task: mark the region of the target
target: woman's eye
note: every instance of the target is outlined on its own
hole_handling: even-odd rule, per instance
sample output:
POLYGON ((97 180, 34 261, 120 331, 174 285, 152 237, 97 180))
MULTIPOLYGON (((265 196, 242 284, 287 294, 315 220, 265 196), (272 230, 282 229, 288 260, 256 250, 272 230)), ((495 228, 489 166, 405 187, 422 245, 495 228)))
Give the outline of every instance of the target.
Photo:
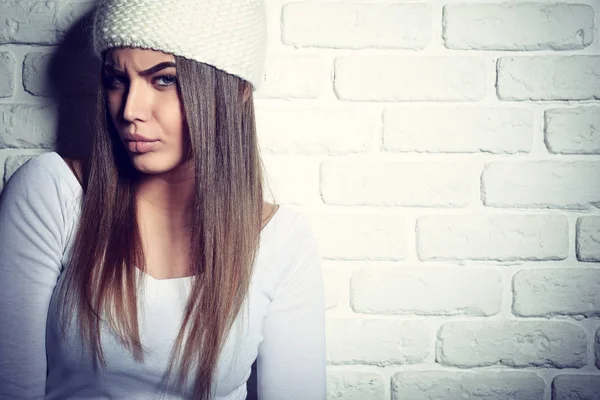
POLYGON ((122 85, 125 85, 126 83, 123 78, 117 76, 113 76, 107 75, 106 77, 105 75, 103 82, 105 87, 110 88, 108 89, 115 88, 116 88, 122 85))
POLYGON ((154 78, 154 82, 160 86, 169 86, 173 85, 176 81, 176 77, 173 75, 162 75, 154 78))

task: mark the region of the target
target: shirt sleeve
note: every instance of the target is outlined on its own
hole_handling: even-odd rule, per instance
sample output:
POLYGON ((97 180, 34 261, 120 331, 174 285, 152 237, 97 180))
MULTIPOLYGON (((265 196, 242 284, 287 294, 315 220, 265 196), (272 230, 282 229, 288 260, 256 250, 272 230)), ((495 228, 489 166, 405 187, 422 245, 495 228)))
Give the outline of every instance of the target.
POLYGON ((317 245, 307 222, 303 222, 304 227, 301 236, 291 244, 290 273, 272 300, 263 328, 263 340, 259 347, 257 362, 257 391, 259 400, 322 400, 326 399, 325 362, 325 306, 323 282, 317 245))
POLYGON ((58 177, 52 175, 39 159, 33 158, 15 172, 0 195, 0 399, 21 400, 44 399, 47 367, 45 339, 48 307, 57 280, 60 274, 65 232, 65 217, 60 194, 58 177))

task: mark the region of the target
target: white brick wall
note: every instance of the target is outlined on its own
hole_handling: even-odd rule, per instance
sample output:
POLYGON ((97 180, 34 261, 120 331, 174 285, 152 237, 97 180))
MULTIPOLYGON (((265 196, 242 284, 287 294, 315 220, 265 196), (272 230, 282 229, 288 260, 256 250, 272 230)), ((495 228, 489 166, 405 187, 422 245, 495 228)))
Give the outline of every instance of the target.
MULTIPOLYGON (((271 187, 278 202, 299 208, 310 216, 321 249, 328 307, 328 391, 330 399, 392 400, 449 399, 538 400, 600 399, 600 139, 600 3, 596 0, 372 0, 266 0, 269 26, 269 50, 264 86, 256 95, 258 128, 271 187)), ((57 131, 76 130, 86 125, 54 117, 65 102, 52 99, 57 87, 73 101, 89 94, 94 76, 81 76, 76 69, 53 69, 53 55, 67 53, 82 39, 71 31, 93 2, 84 0, 4 0, 0 5, 0 174, 7 178, 31 155, 57 148, 57 131)))
POLYGON ((600 154, 600 126, 597 121, 600 121, 600 107, 588 106, 580 107, 549 109, 545 111, 545 137, 548 149, 551 153, 560 154, 600 154))
POLYGON ((444 6, 444 37, 446 46, 451 49, 500 50, 579 50, 591 45, 594 33, 594 10, 591 6, 582 4, 541 3, 485 4, 474 2, 463 2, 463 4, 449 4, 444 6))
POLYGON ((0 74, 3 78, 0 82, 0 98, 12 97, 14 91, 15 81, 14 77, 15 63, 14 57, 11 52, 6 51, 2 51, 0 54, 0 74))
POLYGON ((397 400, 409 399, 414 400, 447 399, 457 400, 462 399, 500 400, 512 399, 517 400, 543 399, 544 393, 545 381, 535 374, 526 372, 475 372, 469 371, 461 372, 428 371, 424 372, 402 372, 394 374, 392 378, 392 399, 397 400))
MULTIPOLYGON (((528 153, 532 148, 534 115, 531 110, 522 108, 485 107, 468 105, 432 106, 417 105, 384 109, 384 133, 383 140, 384 150, 394 152, 460 153, 473 153, 486 152, 498 154, 507 153, 528 153)), ((572 136, 563 134, 568 138, 572 136)))
POLYGON ((518 368, 537 367, 579 368, 587 365, 587 338, 584 329, 569 322, 511 321, 464 321, 462 322, 448 322, 443 324, 437 335, 437 348, 436 361, 443 365, 465 368, 501 365, 518 368))
POLYGON ((367 48, 423 49, 431 40, 432 8, 430 4, 395 4, 383 3, 365 4, 344 2, 340 3, 322 2, 293 2, 283 7, 282 20, 282 35, 284 44, 300 47, 345 48, 359 49, 367 48))
POLYGON ((490 67, 485 59, 461 56, 399 56, 387 55, 369 55, 336 57, 335 64, 334 90, 340 100, 381 102, 406 101, 477 101, 482 99, 490 82, 486 82, 486 69, 490 67))
POLYGON ((600 56, 594 55, 570 55, 516 56, 500 57, 497 64, 497 93, 500 100, 533 101, 564 100, 600 100, 600 83, 598 79, 600 56))

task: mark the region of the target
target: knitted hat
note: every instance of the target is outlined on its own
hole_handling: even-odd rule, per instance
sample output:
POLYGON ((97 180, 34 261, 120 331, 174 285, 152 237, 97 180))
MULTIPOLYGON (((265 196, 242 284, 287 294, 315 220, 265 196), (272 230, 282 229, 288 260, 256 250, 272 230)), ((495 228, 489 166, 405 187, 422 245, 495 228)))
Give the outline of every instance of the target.
POLYGON ((205 63, 250 82, 255 90, 262 84, 266 49, 266 24, 263 0, 102 0, 95 13, 93 31, 93 43, 95 51, 100 57, 105 50, 114 47, 137 47, 157 50, 205 63))

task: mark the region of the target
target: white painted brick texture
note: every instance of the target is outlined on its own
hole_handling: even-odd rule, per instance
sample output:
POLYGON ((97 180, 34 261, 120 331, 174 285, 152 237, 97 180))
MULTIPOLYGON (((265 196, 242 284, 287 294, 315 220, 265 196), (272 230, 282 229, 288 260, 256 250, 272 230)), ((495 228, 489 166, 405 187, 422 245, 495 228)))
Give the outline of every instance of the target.
POLYGON ((582 4, 540 3, 506 4, 479 4, 471 2, 475 4, 449 4, 444 6, 444 38, 446 46, 451 49, 506 50, 524 51, 529 50, 577 50, 591 45, 594 34, 594 10, 591 6, 582 4))
POLYGON ((348 56, 335 59, 335 70, 334 89, 339 100, 368 101, 476 101, 481 100, 486 92, 486 70, 490 67, 485 59, 480 59, 472 57, 451 57, 447 56, 425 57, 375 56, 348 56))
POLYGON ((265 79, 263 84, 256 93, 256 98, 316 98, 321 94, 324 85, 323 72, 325 67, 323 57, 316 55, 301 55, 279 54, 271 54, 265 67, 265 79))
MULTIPOLYGON (((269 45, 263 87, 255 93, 258 132, 268 186, 277 202, 302 210, 310 219, 322 255, 327 307, 327 397, 339 400, 547 400, 600 399, 600 3, 595 0, 476 0, 362 1, 266 0, 269 45)), ((68 44, 82 39, 72 29, 95 3, 90 0, 0 0, 0 177, 0 188, 31 155, 59 148, 61 129, 83 126, 70 121, 69 104, 56 97, 56 89, 72 103, 92 100, 98 75, 73 73, 94 66, 92 58, 83 58, 68 44), (71 54, 69 65, 53 63, 55 54, 71 54)))
POLYGON ((357 260, 367 259, 380 260, 398 260, 406 258, 408 249, 407 226, 407 220, 401 215, 378 214, 364 213, 360 214, 346 213, 326 214, 326 213, 310 215, 314 232, 319 241, 321 255, 326 258, 334 259, 357 260))
POLYGON ((559 215, 496 214, 492 215, 481 214, 466 215, 430 215, 419 218, 416 231, 417 249, 420 260, 480 260, 503 261, 528 260, 560 260, 568 257, 568 221, 566 217, 559 215))
POLYGON ((384 132, 383 141, 385 150, 393 152, 461 153, 472 153, 485 152, 499 154, 527 153, 532 150, 534 127, 534 118, 531 110, 512 108, 497 108, 474 106, 447 106, 441 107, 411 106, 402 108, 396 107, 386 109, 384 115, 384 132))
POLYGON ((582 261, 600 261, 600 216, 585 216, 578 219, 576 234, 576 247, 578 259, 582 261))
POLYGON ((557 154, 600 154, 600 107, 596 106, 550 109, 545 112, 545 141, 550 152, 557 154))
POLYGON ((327 359, 334 364, 366 364, 380 366, 414 364, 422 362, 433 353, 433 333, 424 321, 404 321, 392 319, 333 318, 328 321, 327 334, 327 359), (365 346, 366 341, 370 343, 365 346))
POLYGON ((5 98, 13 96, 15 87, 15 67, 16 65, 14 57, 10 51, 2 51, 0 54, 0 98, 5 98))
POLYGON ((437 335, 437 350, 436 359, 440 364, 462 368, 500 365, 519 368, 534 367, 580 368, 588 363, 587 351, 587 338, 584 330, 575 324, 563 322, 511 321, 495 322, 448 322, 443 325, 437 335))
POLYGON ((485 166, 481 179, 482 185, 482 198, 485 205, 496 207, 586 209, 593 205, 600 205, 600 162, 573 161, 569 162, 559 161, 527 161, 525 162, 493 162, 485 166))
POLYGON ((327 377, 327 393, 329 399, 352 399, 375 400, 383 398, 385 391, 385 380, 383 376, 379 374, 364 372, 354 370, 341 370, 338 368, 331 368, 327 377))
POLYGON ((326 204, 396 206, 463 207, 469 204, 471 195, 470 166, 464 163, 413 163, 377 161, 366 162, 329 160, 321 164, 321 180, 323 199, 326 204))
POLYGON ((453 400, 470 399, 493 400, 543 400, 545 384, 542 378, 533 373, 511 372, 459 372, 426 371, 422 372, 402 372, 394 374, 392 378, 392 400, 425 400, 436 399, 453 400))
POLYGON ((54 44, 58 41, 59 23, 56 19, 58 2, 29 0, 5 0, 2 4, 2 16, 3 22, 0 26, 0 44, 11 43, 17 43, 29 45, 36 44, 54 44))
POLYGON ((0 106, 0 148, 51 148, 55 140, 55 133, 57 126, 54 109, 48 106, 42 105, 9 104, 3 103, 0 106))
POLYGON ((502 100, 514 100, 518 101, 533 100, 543 101, 558 100, 600 100, 600 55, 579 55, 557 56, 551 56, 523 56, 501 57, 497 65, 497 95, 502 100))
POLYGON ((499 313, 502 299, 502 278, 496 270, 486 269, 432 268, 415 268, 365 269, 356 271, 352 277, 351 286, 351 298, 353 310, 360 313, 378 314, 431 315, 463 315, 490 316, 499 313), (474 286, 471 281, 478 282, 474 286))
POLYGON ((431 4, 390 4, 382 3, 365 4, 345 2, 337 3, 298 2, 285 5, 283 9, 282 23, 283 31, 283 43, 300 47, 353 48, 379 48, 422 49, 431 41, 432 9, 431 4))
POLYGON ((51 96, 51 89, 49 86, 49 81, 45 75, 49 69, 52 56, 50 53, 32 52, 25 56, 23 68, 23 85, 26 91, 35 96, 51 96))
POLYGON ((570 375, 564 374, 555 377, 552 383, 553 392, 555 396, 553 398, 557 400, 582 399, 596 399, 600 398, 600 377, 596 375, 570 375))
POLYGON ((513 280, 514 301, 513 305, 514 313, 521 316, 537 316, 550 317, 554 315, 571 315, 589 317, 600 316, 600 269, 568 268, 554 268, 552 269, 530 269, 519 271, 515 276, 513 280))
POLYGON ((257 108, 257 126, 260 133, 261 147, 267 153, 312 155, 319 154, 330 154, 334 155, 365 152, 373 147, 376 138, 381 130, 381 113, 370 110, 364 110, 354 107, 316 107, 279 105, 273 106, 260 103, 257 108))

